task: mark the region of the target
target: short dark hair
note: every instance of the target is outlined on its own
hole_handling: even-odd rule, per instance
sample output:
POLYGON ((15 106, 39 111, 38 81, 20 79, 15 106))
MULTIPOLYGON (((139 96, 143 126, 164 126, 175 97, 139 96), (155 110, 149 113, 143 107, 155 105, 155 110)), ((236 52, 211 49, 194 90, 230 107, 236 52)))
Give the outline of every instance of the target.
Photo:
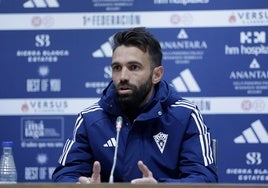
POLYGON ((161 47, 157 39, 143 27, 138 27, 136 28, 132 28, 116 33, 113 38, 113 52, 114 52, 116 48, 122 45, 129 46, 133 46, 138 48, 144 52, 148 52, 151 57, 152 63, 152 68, 156 67, 161 66, 162 62, 162 52, 161 47))

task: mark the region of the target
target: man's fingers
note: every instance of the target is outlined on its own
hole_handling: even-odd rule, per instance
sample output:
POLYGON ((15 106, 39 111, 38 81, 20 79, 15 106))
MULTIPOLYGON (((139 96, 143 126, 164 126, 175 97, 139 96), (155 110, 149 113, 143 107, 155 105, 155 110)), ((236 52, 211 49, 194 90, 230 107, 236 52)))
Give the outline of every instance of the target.
POLYGON ((100 174, 101 168, 100 163, 97 161, 95 161, 93 165, 93 174, 100 174))
POLYGON ((87 184, 91 183, 90 180, 90 178, 82 176, 80 177, 79 178, 79 182, 76 183, 80 184, 87 184))
POLYGON ((142 161, 138 161, 138 166, 143 175, 143 177, 141 178, 133 179, 131 182, 131 184, 156 184, 157 182, 156 178, 155 180, 152 173, 148 168, 142 161))
POLYGON ((97 161, 95 161, 93 165, 93 172, 91 177, 91 181, 94 183, 100 183, 100 177, 101 167, 99 162, 97 161))
POLYGON ((101 183, 100 175, 101 167, 99 162, 97 161, 95 161, 93 165, 93 172, 91 177, 87 177, 83 176, 79 177, 77 184, 84 184, 97 183, 101 183))
POLYGON ((142 161, 138 161, 138 166, 143 175, 143 177, 152 177, 153 176, 152 173, 148 168, 142 161))

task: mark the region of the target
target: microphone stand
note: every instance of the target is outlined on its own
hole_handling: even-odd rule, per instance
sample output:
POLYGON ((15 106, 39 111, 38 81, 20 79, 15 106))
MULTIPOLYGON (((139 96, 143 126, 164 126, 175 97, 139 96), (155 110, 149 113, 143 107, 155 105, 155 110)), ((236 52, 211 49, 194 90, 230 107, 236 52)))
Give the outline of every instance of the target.
POLYGON ((112 168, 110 173, 109 182, 110 184, 114 182, 114 178, 113 176, 117 160, 118 147, 119 143, 119 135, 122 125, 122 118, 123 117, 119 116, 116 121, 116 133, 117 131, 116 138, 116 143, 114 155, 113 159, 113 163, 112 168))

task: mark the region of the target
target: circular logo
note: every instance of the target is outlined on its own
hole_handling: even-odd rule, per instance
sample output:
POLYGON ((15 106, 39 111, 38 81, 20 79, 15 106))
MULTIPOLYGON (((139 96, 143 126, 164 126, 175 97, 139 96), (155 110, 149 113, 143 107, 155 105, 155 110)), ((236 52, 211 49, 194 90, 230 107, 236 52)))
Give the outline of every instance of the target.
POLYGON ((40 17, 36 16, 34 18, 33 16, 31 23, 32 21, 32 25, 35 27, 37 27, 41 26, 42 22, 42 19, 40 17))
POLYGON ((252 104, 250 100, 246 100, 242 101, 242 102, 241 106, 242 110, 246 111, 250 111, 252 108, 252 104))
POLYGON ((255 100, 253 103, 253 108, 258 112, 260 112, 264 110, 265 108, 265 102, 262 100, 255 100))
POLYGON ((189 13, 187 13, 182 16, 182 21, 184 24, 185 25, 191 25, 193 21, 193 18, 191 14, 189 13))
POLYGON ((170 21, 172 24, 179 24, 181 20, 180 16, 176 14, 173 14, 172 16, 171 14, 170 21))
POLYGON ((43 18, 39 17, 40 16, 36 16, 32 18, 32 22, 31 20, 33 26, 35 27, 39 27, 43 25, 45 27, 50 27, 54 25, 54 18, 50 16, 47 16, 43 18))
POLYGON ((49 16, 47 16, 43 18, 43 25, 46 27, 50 27, 54 25, 54 18, 49 16))

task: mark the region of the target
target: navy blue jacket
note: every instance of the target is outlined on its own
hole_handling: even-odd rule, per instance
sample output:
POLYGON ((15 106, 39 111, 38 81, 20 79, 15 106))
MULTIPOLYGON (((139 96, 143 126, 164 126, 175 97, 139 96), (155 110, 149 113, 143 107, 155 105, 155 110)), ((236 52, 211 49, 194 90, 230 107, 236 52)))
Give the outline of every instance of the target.
POLYGON ((116 142, 116 119, 119 115, 123 117, 123 125, 120 132, 118 150, 118 156, 114 176, 114 182, 129 182, 133 179, 143 177, 137 165, 138 160, 142 160, 152 172, 155 179, 159 182, 167 182, 171 183, 180 182, 196 183, 213 182, 217 182, 218 180, 212 154, 210 133, 199 111, 195 105, 180 97, 178 93, 163 80, 156 87, 154 94, 146 106, 134 122, 130 122, 122 113, 114 101, 114 86, 112 81, 104 91, 102 97, 97 103, 82 111, 78 116, 73 133, 73 137, 67 140, 59 160, 60 165, 55 170, 53 174, 53 181, 58 182, 77 182, 80 176, 91 176, 92 172, 92 165, 94 161, 99 161, 101 165, 101 178, 102 182, 108 182, 112 165, 116 142))

